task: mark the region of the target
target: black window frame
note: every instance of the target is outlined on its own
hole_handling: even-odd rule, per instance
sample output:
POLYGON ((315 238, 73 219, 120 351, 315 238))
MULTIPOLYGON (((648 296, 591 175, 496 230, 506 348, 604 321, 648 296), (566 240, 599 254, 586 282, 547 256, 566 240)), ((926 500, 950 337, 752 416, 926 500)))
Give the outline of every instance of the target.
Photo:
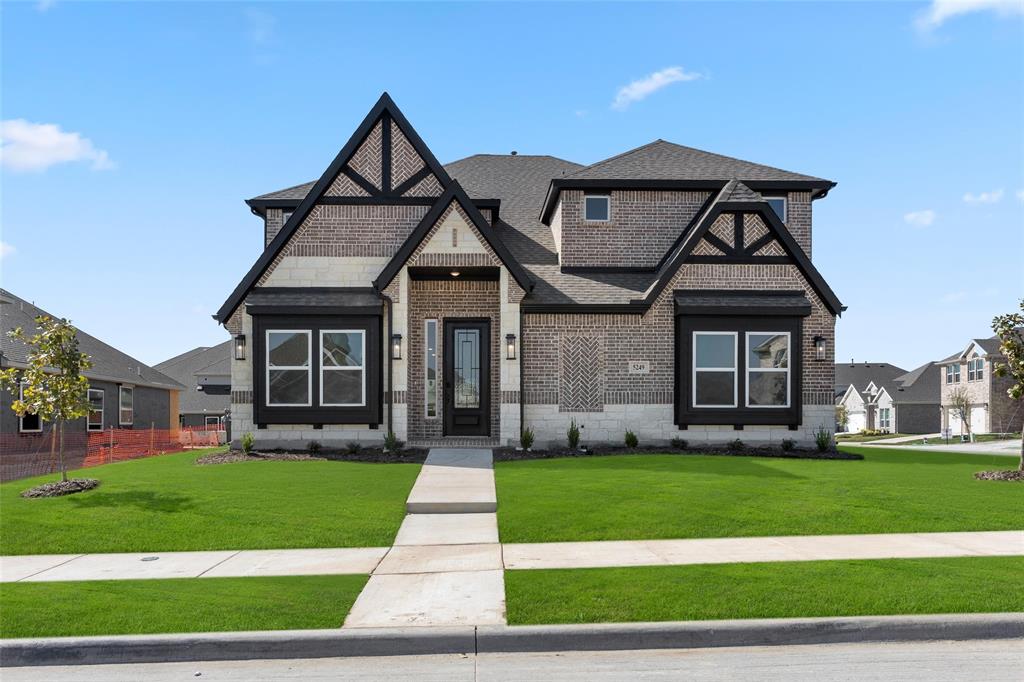
POLYGON ((382 317, 378 315, 302 315, 254 314, 253 319, 253 350, 252 359, 254 398, 253 402, 254 422, 259 426, 270 424, 361 424, 379 426, 382 416, 383 378, 382 317), (365 406, 321 406, 320 401, 321 362, 320 332, 339 329, 363 330, 365 334, 365 366, 366 396, 365 406), (280 330, 310 331, 312 350, 311 358, 310 406, 267 406, 266 401, 266 352, 265 347, 266 331, 280 330))
POLYGON ((731 425, 735 426, 784 425, 797 428, 802 419, 803 316, 775 315, 763 317, 751 315, 707 315, 679 314, 675 321, 675 386, 674 397, 675 425, 682 427, 693 425, 731 425), (720 407, 710 408, 694 407, 692 398, 693 356, 693 333, 702 331, 733 332, 737 333, 736 407, 720 407), (747 332, 788 332, 790 336, 789 362, 790 368, 789 407, 747 407, 747 332))
POLYGON ((87 432, 101 432, 105 430, 105 421, 106 417, 105 402, 105 388, 88 387, 87 392, 87 399, 90 405, 90 409, 86 416, 86 428, 87 432), (93 392, 100 393, 100 407, 99 411, 100 417, 98 428, 94 428, 96 425, 91 422, 91 417, 96 410, 92 410, 92 399, 91 395, 93 392))
MULTIPOLYGON (((28 413, 18 417, 18 421, 19 433, 32 434, 42 433, 43 429, 43 421, 38 413, 28 413), (25 419, 34 420, 36 428, 26 428, 25 423, 25 419)), ((19 383, 18 400, 24 400, 24 394, 25 382, 19 383)))

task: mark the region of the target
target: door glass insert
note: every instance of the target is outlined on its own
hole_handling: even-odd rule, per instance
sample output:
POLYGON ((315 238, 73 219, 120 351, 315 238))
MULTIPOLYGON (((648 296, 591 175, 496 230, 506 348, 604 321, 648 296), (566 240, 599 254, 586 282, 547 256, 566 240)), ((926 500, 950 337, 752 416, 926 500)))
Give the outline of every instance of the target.
POLYGON ((454 333, 453 364, 454 396, 454 407, 464 409, 480 408, 480 329, 463 329, 455 328, 454 333))

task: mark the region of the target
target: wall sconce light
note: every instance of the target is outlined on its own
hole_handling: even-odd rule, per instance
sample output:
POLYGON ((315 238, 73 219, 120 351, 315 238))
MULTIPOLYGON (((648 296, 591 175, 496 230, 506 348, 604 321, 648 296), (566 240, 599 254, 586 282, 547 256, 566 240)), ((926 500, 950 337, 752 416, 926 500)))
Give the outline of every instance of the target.
POLYGON ((506 356, 508 360, 512 360, 516 359, 516 335, 511 333, 506 335, 506 356))
POLYGON ((392 335, 391 340, 391 358, 397 360, 401 359, 402 341, 402 335, 397 333, 392 335))
POLYGON ((813 340, 815 348, 815 358, 820 361, 826 359, 826 341, 825 337, 818 335, 820 336, 815 336, 813 340))
POLYGON ((239 334, 234 337, 234 354, 235 360, 246 360, 246 336, 243 334, 239 334))

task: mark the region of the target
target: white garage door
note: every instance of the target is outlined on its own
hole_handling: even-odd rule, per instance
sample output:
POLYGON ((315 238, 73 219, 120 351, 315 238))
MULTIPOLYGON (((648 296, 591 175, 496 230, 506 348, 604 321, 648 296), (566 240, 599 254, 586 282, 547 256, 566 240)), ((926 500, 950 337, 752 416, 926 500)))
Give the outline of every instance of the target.
POLYGON ((972 433, 976 434, 989 432, 989 428, 987 422, 987 408, 984 407, 977 406, 973 408, 970 416, 971 428, 972 433))

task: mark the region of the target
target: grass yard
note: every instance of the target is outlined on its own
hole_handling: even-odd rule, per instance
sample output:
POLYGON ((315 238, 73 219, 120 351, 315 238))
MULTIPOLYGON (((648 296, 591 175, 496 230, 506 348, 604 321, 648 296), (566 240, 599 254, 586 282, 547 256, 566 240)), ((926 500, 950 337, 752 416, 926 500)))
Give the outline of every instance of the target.
POLYGON ((633 455, 499 462, 495 464, 501 542, 537 542, 943 531, 1023 529, 1024 485, 977 481, 972 476, 975 471, 1016 468, 1013 458, 872 447, 842 447, 864 455, 864 461, 782 459, 685 455, 633 455))
POLYGON ((907 434, 894 433, 870 435, 859 434, 838 434, 835 439, 839 444, 850 443, 885 440, 893 438, 905 437, 907 434))
POLYGON ((506 571, 505 578, 508 622, 512 625, 757 618, 808 617, 949 613, 1008 612, 1024 611, 1024 592, 1020 588, 1020 577, 1024 572, 1024 557, 969 557, 959 558, 761 563, 656 567, 506 571))
POLYGON ((101 480, 99 488, 83 493, 53 498, 23 499, 18 493, 54 475, 0 484, 0 553, 7 555, 195 550, 390 546, 405 515, 405 502, 420 468, 417 464, 378 464, 332 461, 269 461, 197 466, 192 462, 205 451, 195 451, 99 466, 74 473, 101 480))
POLYGON ((339 628, 367 579, 365 575, 101 581, 76 582, 0 583, 0 603, 2 607, 0 634, 3 638, 293 629, 339 628))

